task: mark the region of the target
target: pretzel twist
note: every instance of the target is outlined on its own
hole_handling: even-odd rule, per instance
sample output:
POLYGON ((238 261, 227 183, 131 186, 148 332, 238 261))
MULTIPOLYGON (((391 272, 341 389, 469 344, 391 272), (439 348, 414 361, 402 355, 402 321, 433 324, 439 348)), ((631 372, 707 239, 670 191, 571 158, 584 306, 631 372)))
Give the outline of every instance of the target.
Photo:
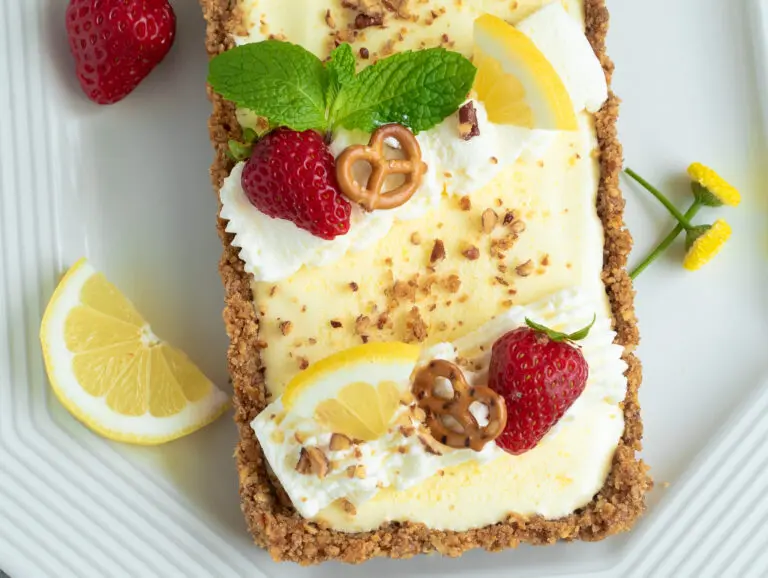
POLYGON ((460 368, 453 363, 443 360, 433 360, 418 372, 414 381, 413 392, 419 405, 427 415, 426 422, 434 438, 443 444, 455 448, 470 448, 478 452, 489 442, 495 439, 503 432, 507 419, 507 414, 504 400, 495 392, 486 386, 469 386, 460 368), (489 410, 489 417, 487 426, 480 426, 468 408, 475 401, 485 404, 489 410), (450 381, 453 388, 453 398, 447 398, 436 395, 435 390, 438 378, 444 378, 450 381), (443 423, 446 416, 452 417, 461 427, 461 432, 456 431, 443 423))
POLYGON ((420 145, 412 132, 402 125, 396 124, 388 124, 380 127, 372 135, 368 145, 356 145, 348 147, 338 158, 336 164, 337 179, 340 187, 345 196, 368 211, 379 209, 391 209, 401 206, 411 198, 419 187, 427 167, 422 161, 420 145), (401 149, 406 155, 406 159, 387 159, 384 152, 385 139, 390 137, 398 141, 401 149), (354 178, 353 167, 359 161, 364 161, 370 164, 372 171, 367 183, 363 186, 354 178), (383 190, 387 177, 394 174, 405 174, 405 183, 389 191, 383 190))

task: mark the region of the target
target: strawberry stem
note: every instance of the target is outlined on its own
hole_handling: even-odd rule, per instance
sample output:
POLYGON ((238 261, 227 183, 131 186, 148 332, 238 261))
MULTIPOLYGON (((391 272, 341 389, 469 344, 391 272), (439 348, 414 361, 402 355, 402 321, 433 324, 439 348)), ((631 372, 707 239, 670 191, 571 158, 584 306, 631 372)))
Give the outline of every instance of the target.
POLYGON ((625 173, 637 182, 657 199, 679 223, 681 227, 687 231, 691 230, 693 226, 690 222, 688 217, 682 214, 669 200, 666 196, 630 168, 626 168, 625 173))
POLYGON ((574 342, 586 338, 596 321, 596 314, 594 314, 591 322, 583 328, 575 332, 568 334, 553 330, 541 324, 537 323, 526 317, 525 320, 527 326, 535 330, 546 334, 549 339, 556 342, 560 342, 569 341, 574 342))

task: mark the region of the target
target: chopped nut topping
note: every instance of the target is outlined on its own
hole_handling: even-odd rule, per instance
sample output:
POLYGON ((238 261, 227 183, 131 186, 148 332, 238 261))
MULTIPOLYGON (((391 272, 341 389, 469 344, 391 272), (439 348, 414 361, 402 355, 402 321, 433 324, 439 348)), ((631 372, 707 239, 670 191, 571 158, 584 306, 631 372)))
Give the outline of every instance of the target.
POLYGON ((279 324, 280 333, 281 332, 283 336, 286 336, 290 334, 293 328, 293 325, 291 321, 284 321, 279 324))
POLYGON ((480 253, 478 248, 474 246, 470 246, 461 253, 469 260, 478 260, 480 253))
POLYGON ((490 160, 491 164, 497 165, 499 161, 497 157, 493 156, 489 158, 491 159, 490 160))
POLYGON ((471 199, 467 196, 462 196, 459 201, 459 205, 462 211, 467 211, 471 210, 471 199))
POLYGON ((401 426, 399 429, 400 433, 405 437, 409 437, 414 434, 416 431, 415 427, 409 426, 401 426))
POLYGON ((519 265, 514 269, 518 275, 522 277, 526 277, 530 275, 534 271, 535 267, 534 263, 530 259, 519 265))
POLYGON ((499 259, 503 259, 505 256, 504 252, 510 249, 514 244, 515 240, 514 236, 510 235, 499 239, 493 239, 491 242, 491 254, 499 259))
POLYGON ((296 466, 296 471, 302 474, 310 474, 317 475, 321 480, 325 477, 329 471, 329 462, 325 454, 317 447, 312 446, 308 447, 301 447, 300 456, 296 466))
POLYGON ((356 508, 348 499, 344 498, 340 498, 339 503, 342 509, 347 513, 354 516, 357 512, 356 508))
POLYGON ((398 448, 398 452, 401 454, 405 454, 408 453, 408 447, 406 446, 399 446, 398 448))
POLYGON ((368 49, 365 47, 361 47, 359 51, 360 58, 366 60, 370 57, 370 53, 368 49))
POLYGON ((545 254, 542 258, 540 262, 542 266, 549 266, 550 262, 550 259, 549 254, 545 254))
POLYGON ((384 328, 387 324, 389 320, 389 316, 387 312, 383 312, 385 313, 380 314, 377 321, 377 328, 380 330, 384 329, 384 328))
POLYGON ((445 249, 443 241, 439 239, 436 239, 430 256, 430 263, 433 264, 443 260, 445 257, 445 249))
POLYGON ((459 134, 462 140, 468 141, 475 137, 480 135, 476 112, 473 101, 469 101, 459 109, 459 134))
POLYGON ((496 226, 498 221, 498 217, 496 213, 493 209, 489 208, 482 213, 481 221, 482 219, 482 229, 485 234, 490 234, 496 226))
POLYGON ((300 370, 304 370, 308 368, 309 366, 309 362, 307 358, 302 356, 298 356, 297 360, 300 370))
POLYGON ((515 212, 511 210, 510 210, 505 213, 503 220, 503 225, 506 226, 511 224, 516 218, 515 212))
POLYGON ((269 295, 271 297, 275 295, 277 291, 277 286, 275 285, 270 288, 269 295))
POLYGON ((430 436, 426 436, 422 434, 418 434, 418 438, 424 447, 427 453, 440 456, 442 455, 442 451, 437 442, 430 436))
POLYGON ((504 286, 509 286, 509 282, 504 279, 504 278, 500 276, 496 276, 495 279, 498 283, 504 286))
POLYGON ((367 28, 373 26, 381 26, 383 23, 383 17, 380 15, 370 15, 359 13, 355 19, 354 24, 355 28, 359 30, 367 28))
POLYGON ((366 475, 366 470, 364 465, 352 465, 347 468, 346 472, 348 477, 351 478, 365 479, 366 475))
POLYGON ((443 280, 442 284, 445 289, 452 293, 457 293, 461 286, 461 280, 459 276, 455 274, 451 274, 443 280))
POLYGON ((359 315, 356 319, 355 324, 355 331, 358 335, 362 335, 370 328, 371 324, 371 319, 367 316, 363 315, 359 315))
POLYGON ((333 433, 329 443, 329 447, 331 451, 339 451, 343 450, 348 449, 352 446, 352 442, 350 438, 343 434, 337 433, 333 433))
POLYGON ((414 232, 410 237, 410 242, 415 245, 419 245, 421 242, 421 236, 419 232, 414 232))
POLYGON ((501 302, 501 305, 506 308, 509 308, 513 306, 513 301, 510 299, 509 299, 501 302))
POLYGON ((510 228, 515 234, 519 234, 525 231, 526 230, 526 226, 524 221, 518 219, 518 220, 513 221, 510 226, 510 228))
POLYGON ((330 10, 329 8, 326 12, 325 19, 326 24, 331 28, 334 29, 336 26, 335 20, 332 15, 330 10))
POLYGON ((406 332, 407 330, 406 341, 410 342, 415 341, 422 342, 428 337, 427 326, 420 314, 418 307, 413 307, 406 316, 406 332))
POLYGON ((334 319, 330 321, 330 324, 334 329, 343 327, 342 326, 342 323, 338 320, 334 319))
POLYGON ((355 282, 350 282, 349 285, 350 289, 354 292, 357 292, 359 289, 359 285, 355 282))
POLYGON ((317 339, 312 337, 308 339, 308 343, 311 345, 313 345, 317 343, 317 339))
POLYGON ((257 340, 256 345, 257 348, 260 349, 264 349, 268 348, 268 343, 265 341, 261 340, 257 340))
POLYGON ((368 335, 361 335, 361 341, 365 344, 367 344, 368 343, 370 338, 369 337, 368 335))
POLYGON ((402 281, 398 281, 394 283, 393 292, 393 296, 398 300, 415 301, 416 295, 416 286, 408 282, 402 281))

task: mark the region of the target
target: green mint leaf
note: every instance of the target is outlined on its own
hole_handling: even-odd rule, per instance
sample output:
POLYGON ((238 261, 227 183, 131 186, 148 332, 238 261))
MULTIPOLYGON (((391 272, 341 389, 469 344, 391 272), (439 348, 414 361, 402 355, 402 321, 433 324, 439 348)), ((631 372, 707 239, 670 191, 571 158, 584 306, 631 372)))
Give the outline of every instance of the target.
POLYGON ((248 44, 231 49, 217 56, 210 61, 208 81, 214 90, 240 107, 249 109, 258 115, 268 118, 271 124, 283 126, 299 131, 310 129, 324 130, 327 126, 326 109, 326 94, 328 86, 328 73, 320 60, 310 52, 295 44, 273 40, 248 44))
POLYGON ((341 43, 332 53, 326 67, 329 77, 329 81, 328 92, 326 101, 329 107, 333 104, 342 87, 347 85, 355 79, 356 60, 350 45, 346 43, 341 43))
POLYGON ((391 123, 404 124, 416 134, 433 127, 458 109, 467 96, 474 81, 476 69, 468 59, 458 53, 438 48, 416 51, 407 51, 390 56, 365 69, 341 89, 330 110, 331 126, 372 132, 381 125, 391 123))
POLYGON ((526 317, 525 320, 527 326, 535 330, 546 334, 548 338, 555 342, 578 341, 586 338, 596 321, 596 315, 593 315, 593 319, 589 325, 573 333, 569 334, 564 333, 553 330, 541 324, 535 322, 526 317))

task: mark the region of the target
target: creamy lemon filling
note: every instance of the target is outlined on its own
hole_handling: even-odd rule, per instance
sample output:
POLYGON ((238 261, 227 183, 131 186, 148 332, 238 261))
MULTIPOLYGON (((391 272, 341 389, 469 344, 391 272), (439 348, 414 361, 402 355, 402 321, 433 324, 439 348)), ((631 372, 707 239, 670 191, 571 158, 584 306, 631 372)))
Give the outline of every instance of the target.
MULTIPOLYGON (((246 264, 273 261, 261 270, 280 271, 272 277, 257 274, 252 288, 260 326, 261 353, 269 392, 275 400, 295 374, 335 352, 370 341, 410 341, 424 346, 457 341, 524 305, 571 288, 609 325, 610 314, 602 282, 603 232, 596 210, 598 171, 593 115, 578 111, 578 131, 552 133, 544 144, 526 140, 511 164, 494 168, 495 176, 475 189, 451 188, 451 142, 442 147, 438 130, 421 138, 434 153, 445 191, 416 218, 399 220, 387 215, 355 228, 366 216, 358 214, 353 236, 297 265, 291 254, 281 253, 283 238, 295 241, 298 229, 290 223, 273 221, 284 230, 273 235, 273 253, 258 230, 236 227, 246 264)), ((354 516, 334 503, 316 515, 335 528, 352 531, 374 528, 389 520, 409 520, 437 528, 461 530, 499 521, 512 514, 560 517, 588 503, 603 484, 624 423, 618 404, 626 387, 621 365, 613 364, 610 381, 618 389, 598 402, 573 405, 578 409, 534 450, 517 458, 505 454, 485 465, 473 460, 448 467, 408 488, 386 487, 356 504, 354 516)), ((440 45, 472 55, 472 20, 489 12, 516 24, 547 3, 534 0, 511 3, 506 0, 413 3, 411 18, 388 18, 386 29, 368 27, 353 38, 340 36, 357 14, 337 1, 309 0, 289 3, 279 0, 253 0, 241 4, 246 23, 237 42, 257 41, 273 36, 297 42, 324 58, 336 40, 350 41, 356 52, 371 59, 395 51, 440 45), (296 19, 297 9, 307 17, 296 19)), ((547 20, 535 16, 522 25, 535 38, 568 89, 577 110, 598 108, 605 89, 592 73, 574 73, 573 55, 590 48, 586 40, 548 35, 547 20)), ((222 191, 222 200, 230 199, 230 224, 254 209, 244 200, 236 168, 222 191)), ((551 21, 563 15, 583 23, 583 3, 569 0, 551 21)), ((582 398, 592 400, 593 388, 591 382, 582 398)), ((278 450, 262 440, 271 465, 270 452, 278 450)), ((277 474, 284 486, 290 485, 288 474, 277 474)), ((264 434, 254 422, 257 435, 264 434)))
MULTIPOLYGON (((459 360, 473 368, 463 370, 470 384, 485 384, 493 342, 507 332, 523 325, 527 316, 564 332, 579 330, 596 312, 599 317, 588 337, 580 345, 591 372, 584 392, 558 423, 533 450, 514 457, 490 442, 480 452, 439 446, 438 454, 426 447, 415 433, 403 434, 402 425, 418 426, 407 406, 401 406, 384 434, 371 441, 334 451, 331 447, 332 434, 305 409, 319 402, 303 392, 305 410, 297 409, 280 397, 254 420, 252 426, 277 477, 302 516, 319 519, 333 527, 347 531, 369 530, 391 521, 418 520, 435 529, 464 530, 497 522, 511 515, 539 515, 558 518, 589 502, 602 485, 610 467, 612 452, 623 429, 623 415, 619 405, 626 391, 621 347, 612 343, 615 336, 604 303, 588 290, 570 288, 523 307, 515 307, 452 343, 440 343, 424 350, 418 360, 372 371, 364 366, 341 366, 325 380, 338 384, 395 379, 401 395, 408 395, 410 373, 434 359, 459 360), (302 446, 319 448, 331 465, 323 478, 296 471, 302 446), (346 475, 350 468, 362 468, 362 476, 346 475), (340 498, 353 505, 353 509, 340 505, 340 498)), ((329 387, 320 382, 315 391, 329 387)))

